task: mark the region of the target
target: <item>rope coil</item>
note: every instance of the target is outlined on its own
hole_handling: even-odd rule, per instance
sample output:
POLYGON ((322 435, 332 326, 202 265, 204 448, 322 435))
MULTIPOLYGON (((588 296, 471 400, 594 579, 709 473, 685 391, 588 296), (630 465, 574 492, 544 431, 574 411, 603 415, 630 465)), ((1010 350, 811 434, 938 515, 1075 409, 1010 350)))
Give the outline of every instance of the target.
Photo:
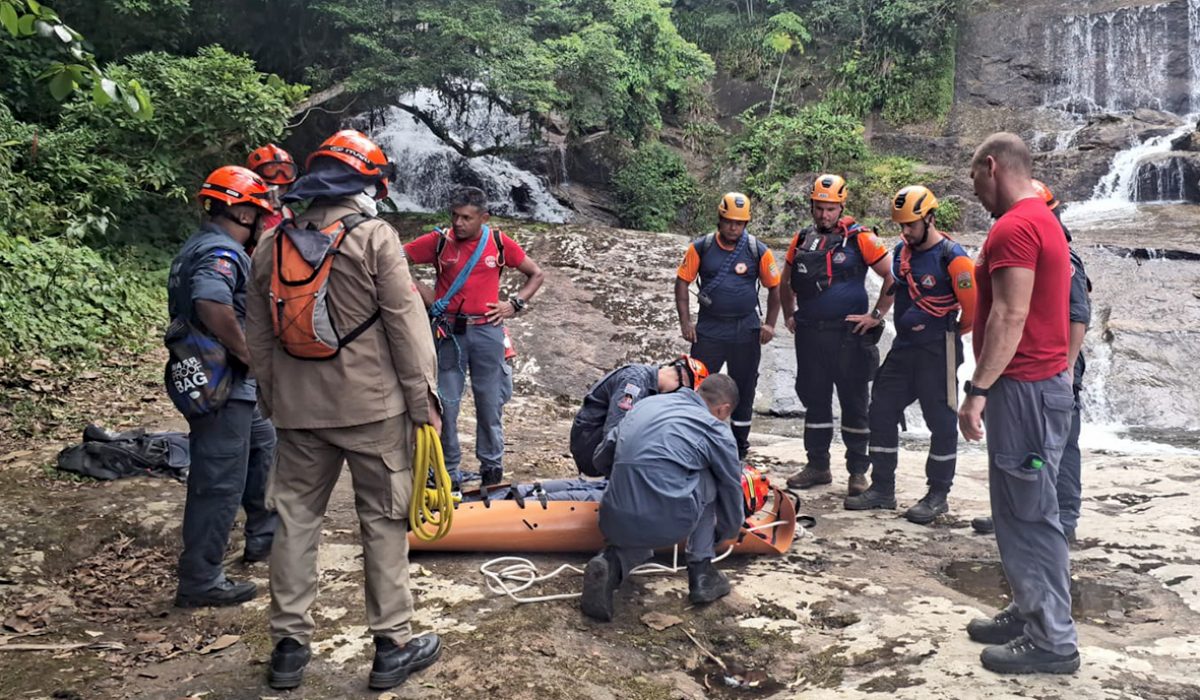
POLYGON ((437 540, 448 534, 452 523, 455 504, 451 479, 445 465, 444 455, 438 432, 430 425, 422 425, 417 429, 415 454, 413 466, 414 486, 409 509, 409 523, 411 531, 417 539, 428 542, 437 540))

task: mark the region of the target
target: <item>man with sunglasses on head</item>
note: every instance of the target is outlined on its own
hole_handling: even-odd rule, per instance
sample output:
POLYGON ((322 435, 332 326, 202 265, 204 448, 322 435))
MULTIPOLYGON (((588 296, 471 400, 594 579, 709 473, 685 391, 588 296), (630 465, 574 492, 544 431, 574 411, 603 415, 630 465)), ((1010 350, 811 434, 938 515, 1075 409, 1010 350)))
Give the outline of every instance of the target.
POLYGON ((705 364, 687 355, 667 364, 631 364, 613 370, 592 386, 574 420, 570 433, 570 451, 580 472, 588 476, 602 476, 593 463, 593 456, 604 437, 617 425, 639 400, 658 394, 670 393, 683 388, 697 389, 709 374, 705 364))
POLYGON ((257 386, 249 371, 250 357, 244 331, 250 255, 265 219, 276 211, 276 191, 254 172, 238 166, 223 166, 208 176, 197 194, 204 212, 200 230, 188 239, 171 265, 168 283, 168 304, 171 321, 183 320, 224 347, 234 380, 227 401, 204 414, 189 418, 190 467, 182 531, 183 546, 178 565, 179 584, 174 604, 187 608, 241 604, 255 597, 258 587, 251 581, 233 581, 224 574, 223 561, 230 531, 240 504, 246 511, 244 558, 248 563, 267 559, 278 519, 265 505, 265 487, 276 440, 275 430, 256 408, 257 386))

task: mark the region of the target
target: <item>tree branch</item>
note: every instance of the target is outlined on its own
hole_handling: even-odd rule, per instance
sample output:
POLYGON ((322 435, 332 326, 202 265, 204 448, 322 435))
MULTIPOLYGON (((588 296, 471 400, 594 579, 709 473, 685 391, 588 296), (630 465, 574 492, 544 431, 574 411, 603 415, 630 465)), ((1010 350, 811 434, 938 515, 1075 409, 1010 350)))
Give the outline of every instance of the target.
POLYGON ((462 156, 469 158, 510 153, 516 149, 510 145, 504 145, 480 149, 476 149, 468 142, 460 142, 444 127, 428 114, 416 107, 401 103, 395 103, 396 107, 411 114, 428 128, 432 133, 462 156))

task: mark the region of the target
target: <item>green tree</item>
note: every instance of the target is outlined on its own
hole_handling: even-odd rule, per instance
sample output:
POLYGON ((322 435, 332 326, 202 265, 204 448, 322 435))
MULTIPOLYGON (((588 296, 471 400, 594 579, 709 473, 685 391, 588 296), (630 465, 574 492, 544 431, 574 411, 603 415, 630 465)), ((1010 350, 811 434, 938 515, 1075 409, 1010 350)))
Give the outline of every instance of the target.
POLYGON ((768 23, 770 30, 764 40, 764 45, 779 56, 779 63, 773 85, 768 115, 773 113, 785 59, 792 51, 803 55, 806 45, 812 38, 800 17, 789 11, 784 11, 770 17, 768 23))

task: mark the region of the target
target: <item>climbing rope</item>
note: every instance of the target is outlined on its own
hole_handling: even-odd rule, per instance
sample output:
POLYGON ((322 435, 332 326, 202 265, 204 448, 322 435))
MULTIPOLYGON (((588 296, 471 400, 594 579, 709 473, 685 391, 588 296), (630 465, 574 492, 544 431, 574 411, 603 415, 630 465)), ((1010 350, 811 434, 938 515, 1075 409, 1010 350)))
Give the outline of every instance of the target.
POLYGON ((443 537, 449 532, 453 517, 455 503, 451 479, 445 465, 444 455, 438 433, 430 424, 418 427, 416 438, 416 448, 413 467, 414 477, 413 495, 410 500, 409 515, 410 528, 415 537, 423 541, 434 541, 443 537))
MULTIPOLYGON (((480 571, 485 577, 485 582, 489 590, 495 594, 507 596, 517 603, 528 603, 575 599, 580 597, 582 593, 569 593, 527 597, 521 597, 517 595, 535 585, 552 579, 567 571, 582 575, 585 569, 566 564, 545 575, 539 575, 536 565, 528 559, 514 556, 505 556, 489 560, 480 567, 480 571)), ((674 547, 671 566, 649 562, 630 570, 630 575, 674 574, 686 570, 686 564, 681 566, 679 560, 680 548, 678 544, 674 547)), ((745 529, 748 533, 774 528, 784 524, 782 519, 745 529)), ((731 546, 712 561, 716 562, 726 558, 734 550, 731 546)), ((798 537, 807 534, 807 528, 797 523, 798 537)))

